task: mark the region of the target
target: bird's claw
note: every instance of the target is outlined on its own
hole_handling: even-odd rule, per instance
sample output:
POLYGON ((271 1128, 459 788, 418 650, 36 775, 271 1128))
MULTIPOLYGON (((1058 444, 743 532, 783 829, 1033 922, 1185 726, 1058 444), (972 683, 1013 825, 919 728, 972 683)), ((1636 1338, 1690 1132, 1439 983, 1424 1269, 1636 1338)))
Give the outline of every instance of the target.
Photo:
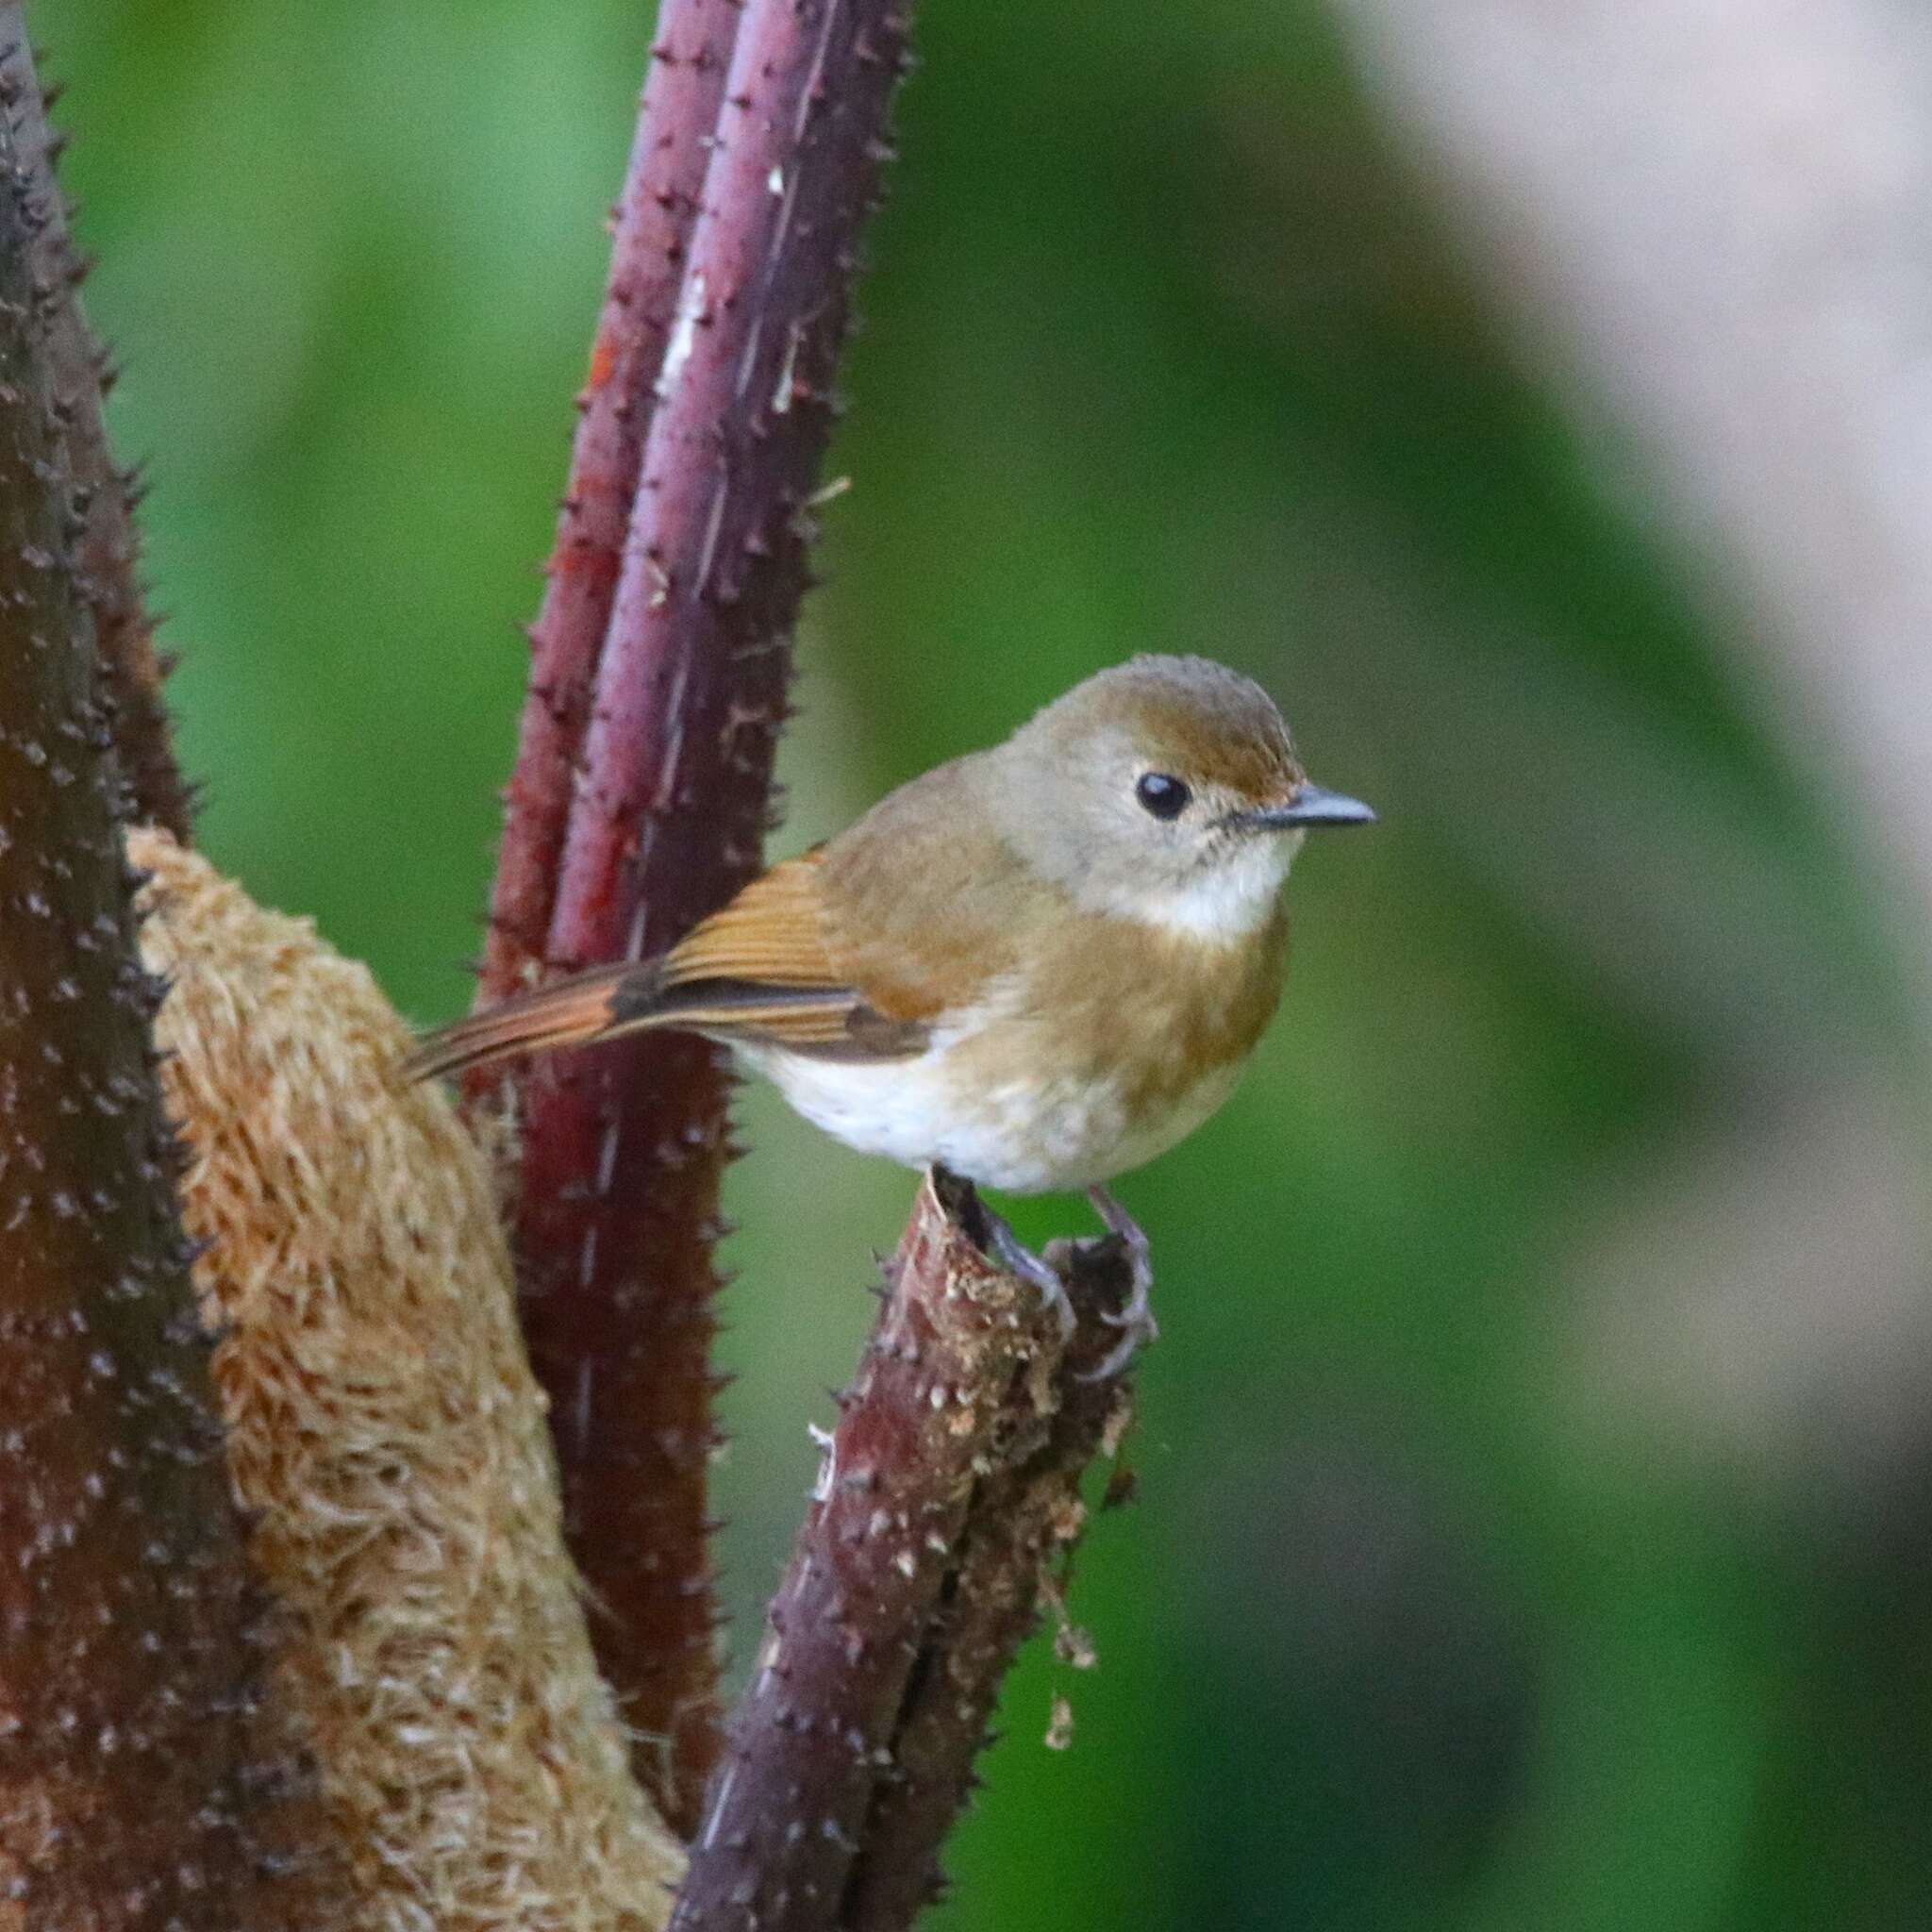
POLYGON ((1075 1379, 1085 1382, 1108 1380, 1117 1376, 1127 1365, 1142 1347, 1158 1339, 1158 1324, 1150 1312, 1145 1312, 1138 1322, 1124 1311, 1120 1314, 1107 1314, 1102 1319, 1124 1329, 1122 1338, 1101 1361, 1091 1369, 1078 1374, 1075 1379))
POLYGON ((1048 1261, 1026 1247, 1007 1221, 983 1203, 992 1254, 1003 1265, 1037 1289, 1056 1317, 1063 1342, 1073 1335, 1077 1319, 1061 1276, 1048 1261))
POLYGON ((1105 1313, 1101 1319, 1123 1331, 1122 1338, 1097 1366, 1082 1374, 1077 1379, 1094 1381, 1114 1378, 1141 1348, 1158 1340, 1159 1330, 1150 1304, 1153 1276, 1148 1238, 1122 1205, 1102 1188, 1090 1189, 1090 1200, 1113 1237, 1120 1241, 1131 1272, 1129 1295, 1118 1313, 1105 1313))
MULTIPOLYGON (((1119 1241, 1131 1272, 1129 1294, 1118 1312, 1103 1314, 1102 1320, 1122 1331, 1121 1339, 1094 1368, 1081 1373, 1076 1379, 1093 1381, 1114 1378, 1141 1348, 1157 1341, 1159 1330, 1150 1304, 1153 1276, 1147 1238, 1126 1210, 1103 1189, 1090 1189, 1090 1198, 1112 1237, 1119 1241)), ((1055 1241, 1044 1258, 1024 1245, 1008 1222, 983 1203, 991 1253, 1002 1265, 1036 1288, 1056 1317, 1063 1342, 1072 1340, 1077 1318, 1055 1257, 1064 1258, 1076 1244, 1055 1241)))

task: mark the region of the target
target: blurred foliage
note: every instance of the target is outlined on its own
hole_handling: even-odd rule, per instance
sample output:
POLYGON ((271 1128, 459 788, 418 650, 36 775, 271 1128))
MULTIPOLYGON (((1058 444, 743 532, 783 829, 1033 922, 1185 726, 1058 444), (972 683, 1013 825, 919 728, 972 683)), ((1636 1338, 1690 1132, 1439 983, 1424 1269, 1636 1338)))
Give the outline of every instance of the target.
MULTIPOLYGON (((1624 452, 1519 366, 1422 183, 1393 158, 1312 0, 993 7, 928 0, 833 469, 856 486, 825 512, 828 584, 809 608, 780 851, 824 834, 887 786, 1009 726, 1077 676, 1141 647, 1211 652, 1277 690, 1317 775, 1375 802, 1384 824, 1304 858, 1290 1005, 1235 1104, 1124 1192, 1156 1238, 1165 1336, 1143 1371, 1140 1506, 1097 1526, 1073 1600, 1103 1662, 1077 1681, 1039 1644, 1011 1684, 986 1801, 957 1840, 947 1927, 1724 1928, 1931 1924, 1923 1336, 1828 1264, 1858 1233, 1830 1191, 1808 1231, 1827 1266, 1734 1307, 1709 1283, 1753 1280, 1753 1228, 1797 1195, 1755 1184, 1757 1135, 1789 1128, 1807 1172, 1817 1083, 1891 1093, 1911 1056, 1852 827, 1825 824, 1764 731, 1765 708, 1676 563, 1669 519, 1624 452), (1863 1373, 1819 1378, 1813 1335, 1832 1322, 1897 1371, 1882 1427, 1860 1403, 1863 1373), (1070 1755, 1041 1745, 1057 1690, 1078 1717, 1070 1755)), ((544 550, 649 27, 636 3, 530 8, 494 0, 44 0, 33 20, 66 97, 93 313, 126 359, 114 419, 122 451, 150 461, 149 562, 184 662, 172 690, 210 852, 270 903, 309 912, 425 1020, 463 1004, 544 550)), ((891 1244, 909 1187, 746 1093, 750 1158, 735 1173, 725 1557, 741 1656, 812 1474, 808 1441, 869 1319, 869 1250, 891 1244)), ((1031 1236, 1086 1223, 1077 1202, 1022 1207, 1031 1236)))

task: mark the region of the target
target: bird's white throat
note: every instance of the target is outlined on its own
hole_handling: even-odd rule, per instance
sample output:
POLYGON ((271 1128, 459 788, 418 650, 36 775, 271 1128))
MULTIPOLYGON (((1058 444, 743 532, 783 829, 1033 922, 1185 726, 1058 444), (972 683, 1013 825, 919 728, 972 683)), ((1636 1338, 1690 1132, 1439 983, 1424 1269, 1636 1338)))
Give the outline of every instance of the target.
POLYGON ((1272 918, 1275 901, 1305 839, 1305 831, 1295 830, 1253 839, 1217 864, 1208 866, 1181 882, 1152 878, 1126 889, 1115 888, 1096 909, 1134 919, 1162 931, 1207 941, 1231 941, 1252 936, 1272 918))

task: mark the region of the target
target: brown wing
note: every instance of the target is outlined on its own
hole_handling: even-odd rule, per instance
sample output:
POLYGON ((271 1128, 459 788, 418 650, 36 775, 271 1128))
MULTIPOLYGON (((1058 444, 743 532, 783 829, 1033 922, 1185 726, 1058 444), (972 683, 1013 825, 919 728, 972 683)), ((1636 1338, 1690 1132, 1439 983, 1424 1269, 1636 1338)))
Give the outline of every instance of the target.
POLYGON ((833 842, 771 867, 658 960, 601 969, 534 990, 425 1039, 407 1065, 418 1078, 509 1056, 599 1041, 646 1027, 683 1026, 717 1037, 841 1058, 897 1058, 924 1050, 932 1020, 947 1009, 972 1006, 992 982, 1016 973, 1029 936, 1064 912, 1063 897, 1039 878, 991 828, 981 793, 988 770, 976 756, 939 768, 896 791, 833 842))
POLYGON ((829 943, 821 890, 824 847, 775 864, 680 941, 658 964, 650 1002, 654 1024, 689 1025, 724 1037, 771 1041, 795 1050, 861 1058, 897 1058, 924 1048, 926 1029, 882 1014, 871 1005, 829 943))
POLYGON ((823 847, 777 863, 744 887, 724 908, 701 922, 661 961, 661 982, 666 988, 719 978, 777 987, 830 989, 841 985, 841 973, 825 945, 817 890, 823 857, 823 847))
POLYGON ((532 989, 424 1038, 403 1065, 407 1078, 427 1078, 521 1055, 600 1042, 649 1028, 680 1027, 749 1043, 767 1042, 836 1058, 900 1058, 922 1050, 928 1037, 923 1024, 881 1013, 858 991, 827 946, 818 890, 820 851, 776 864, 659 959, 604 967, 532 989))
POLYGON ((845 979, 886 1022, 908 1025, 929 1024, 944 1011, 972 1008, 1037 956, 1039 936, 1066 912, 1064 894, 1044 881, 999 834, 985 793, 997 775, 982 755, 971 755, 932 770, 894 791, 820 853, 819 914, 827 950, 845 979))
POLYGON ((1028 936, 1065 912, 1064 895, 1040 878, 994 830, 983 792, 997 776, 977 755, 935 769, 894 791, 833 841, 774 866, 675 947, 662 963, 661 1012, 731 993, 737 1010, 711 1023, 681 1019, 723 1034, 755 1032, 794 1048, 841 1057, 897 1057, 922 1050, 940 1014, 976 1004, 995 981, 1011 977, 1026 957, 1028 936), (768 994, 772 1008, 754 1017, 741 1003, 768 994))

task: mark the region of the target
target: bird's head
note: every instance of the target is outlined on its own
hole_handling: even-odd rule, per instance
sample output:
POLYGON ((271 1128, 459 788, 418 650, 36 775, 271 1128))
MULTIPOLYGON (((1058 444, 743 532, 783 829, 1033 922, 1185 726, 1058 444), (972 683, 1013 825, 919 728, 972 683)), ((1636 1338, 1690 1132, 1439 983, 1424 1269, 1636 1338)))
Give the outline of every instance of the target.
POLYGON ((1369 807, 1313 784, 1302 769, 1278 709, 1256 682, 1207 658, 1149 655, 1093 675, 1045 708, 991 756, 994 807, 1013 847, 1089 909, 1110 912, 1207 940, 1241 938, 1272 917, 1274 899, 1307 830, 1373 822, 1369 807))

